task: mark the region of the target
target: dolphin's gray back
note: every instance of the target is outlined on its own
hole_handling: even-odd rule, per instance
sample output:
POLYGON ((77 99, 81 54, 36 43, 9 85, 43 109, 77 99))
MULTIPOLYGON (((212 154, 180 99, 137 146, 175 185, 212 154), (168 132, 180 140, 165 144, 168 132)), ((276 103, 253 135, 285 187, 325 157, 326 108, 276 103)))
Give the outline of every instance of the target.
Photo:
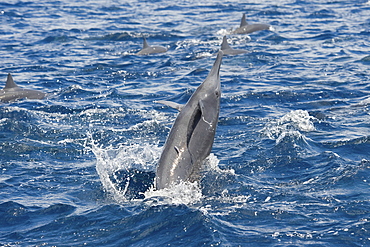
POLYGON ((143 49, 136 53, 138 55, 146 55, 159 53, 163 53, 167 51, 167 48, 162 46, 149 46, 145 38, 144 36, 143 41, 143 49))
POLYGON ((224 35, 223 40, 221 45, 221 49, 225 55, 236 55, 246 53, 248 52, 246 50, 238 49, 234 49, 230 47, 227 41, 226 35, 225 37, 224 35))
POLYGON ((233 31, 232 33, 237 34, 246 34, 251 33, 257 31, 270 29, 271 26, 266 24, 258 24, 260 23, 254 24, 248 24, 246 20, 246 16, 245 13, 244 13, 241 20, 240 27, 233 31))
POLYGON ((239 28, 234 31, 234 33, 239 34, 246 34, 251 33, 256 31, 265 30, 269 29, 271 26, 267 24, 249 24, 251 25, 244 26, 239 28))
POLYGON ((25 99, 23 98, 32 99, 41 99, 45 98, 46 94, 40 91, 34 90, 25 89, 19 88, 13 88, 15 89, 5 90, 0 90, 0 101, 3 102, 11 102, 20 99, 25 99))
POLYGON ((19 99, 27 98, 28 99, 43 99, 46 95, 46 94, 40 91, 21 88, 14 82, 12 77, 11 74, 8 74, 7 81, 5 87, 1 90, 0 91, 0 101, 3 102, 10 102, 19 99))
POLYGON ((167 51, 168 50, 164 47, 160 46, 151 46, 147 47, 141 50, 136 54, 139 55, 146 55, 159 53, 163 53, 167 51))

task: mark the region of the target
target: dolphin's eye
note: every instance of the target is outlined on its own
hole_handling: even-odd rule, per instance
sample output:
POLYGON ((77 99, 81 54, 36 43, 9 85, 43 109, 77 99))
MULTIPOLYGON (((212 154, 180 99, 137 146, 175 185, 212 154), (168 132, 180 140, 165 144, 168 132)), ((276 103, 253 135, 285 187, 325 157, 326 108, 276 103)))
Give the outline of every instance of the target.
POLYGON ((220 95, 220 93, 217 89, 215 92, 216 97, 218 98, 220 95))

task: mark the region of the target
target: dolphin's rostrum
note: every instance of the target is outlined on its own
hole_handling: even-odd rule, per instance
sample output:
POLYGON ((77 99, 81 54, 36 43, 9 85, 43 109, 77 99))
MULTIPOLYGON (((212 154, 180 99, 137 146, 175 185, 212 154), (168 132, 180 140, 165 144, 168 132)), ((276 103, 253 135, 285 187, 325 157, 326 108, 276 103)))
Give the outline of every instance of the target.
POLYGON ((46 94, 40 91, 27 89, 20 88, 13 80, 13 79, 10 73, 9 72, 7 79, 6 84, 4 88, 0 90, 0 101, 3 102, 11 102, 16 100, 25 98, 30 99, 43 99, 46 95, 46 94))
POLYGON ((220 106, 221 88, 219 73, 223 54, 223 51, 219 51, 215 62, 209 74, 203 83, 196 90, 186 104, 182 106, 176 103, 165 101, 160 102, 175 108, 180 111, 172 127, 163 149, 156 172, 156 189, 160 189, 167 188, 172 185, 185 181, 193 182, 199 180, 201 167, 205 159, 210 153, 213 143, 218 120, 220 106))

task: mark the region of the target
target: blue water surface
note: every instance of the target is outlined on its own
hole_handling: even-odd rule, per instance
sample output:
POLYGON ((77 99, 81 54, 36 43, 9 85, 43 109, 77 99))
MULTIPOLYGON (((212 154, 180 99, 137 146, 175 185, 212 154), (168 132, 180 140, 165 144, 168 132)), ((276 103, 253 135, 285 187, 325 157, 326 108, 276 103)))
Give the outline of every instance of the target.
POLYGON ((7 74, 11 73, 20 87, 39 90, 49 94, 45 100, 23 100, 0 104, 0 246, 370 246, 370 85, 370 2, 342 0, 224 1, 155 1, 83 0, 28 1, 8 0, 0 2, 0 84, 5 84, 7 74), (161 149, 178 112, 154 101, 169 100, 184 104, 209 72, 225 34, 231 47, 249 50, 246 54, 224 57, 220 71, 222 88, 220 119, 211 155, 205 164, 200 184, 183 184, 167 190, 154 191, 151 187, 161 149), (238 27, 244 12, 249 23, 271 24, 274 30, 265 30, 246 35, 231 35, 231 30, 238 27), (149 44, 168 47, 167 53, 146 56, 135 55, 142 47, 142 37, 146 37, 149 44))

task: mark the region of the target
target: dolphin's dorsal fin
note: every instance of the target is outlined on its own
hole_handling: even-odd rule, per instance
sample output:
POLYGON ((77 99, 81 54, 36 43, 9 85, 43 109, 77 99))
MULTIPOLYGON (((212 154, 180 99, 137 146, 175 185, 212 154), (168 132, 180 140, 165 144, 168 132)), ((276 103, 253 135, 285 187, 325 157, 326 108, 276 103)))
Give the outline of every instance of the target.
POLYGON ((247 24, 245 13, 244 13, 242 17, 240 27, 242 27, 248 25, 248 22, 247 24))
POLYGON ((227 39, 225 35, 223 38, 223 41, 221 45, 221 50, 231 49, 227 41, 227 39))
POLYGON ((147 42, 145 36, 143 39, 143 49, 149 47, 148 43, 147 42))
POLYGON ((175 109, 178 109, 176 110, 181 111, 183 109, 184 105, 170 101, 160 100, 158 101, 154 101, 157 103, 163 104, 175 109))
POLYGON ((6 84, 4 88, 5 89, 15 88, 19 86, 14 82, 12 77, 10 73, 9 72, 7 79, 6 84))

